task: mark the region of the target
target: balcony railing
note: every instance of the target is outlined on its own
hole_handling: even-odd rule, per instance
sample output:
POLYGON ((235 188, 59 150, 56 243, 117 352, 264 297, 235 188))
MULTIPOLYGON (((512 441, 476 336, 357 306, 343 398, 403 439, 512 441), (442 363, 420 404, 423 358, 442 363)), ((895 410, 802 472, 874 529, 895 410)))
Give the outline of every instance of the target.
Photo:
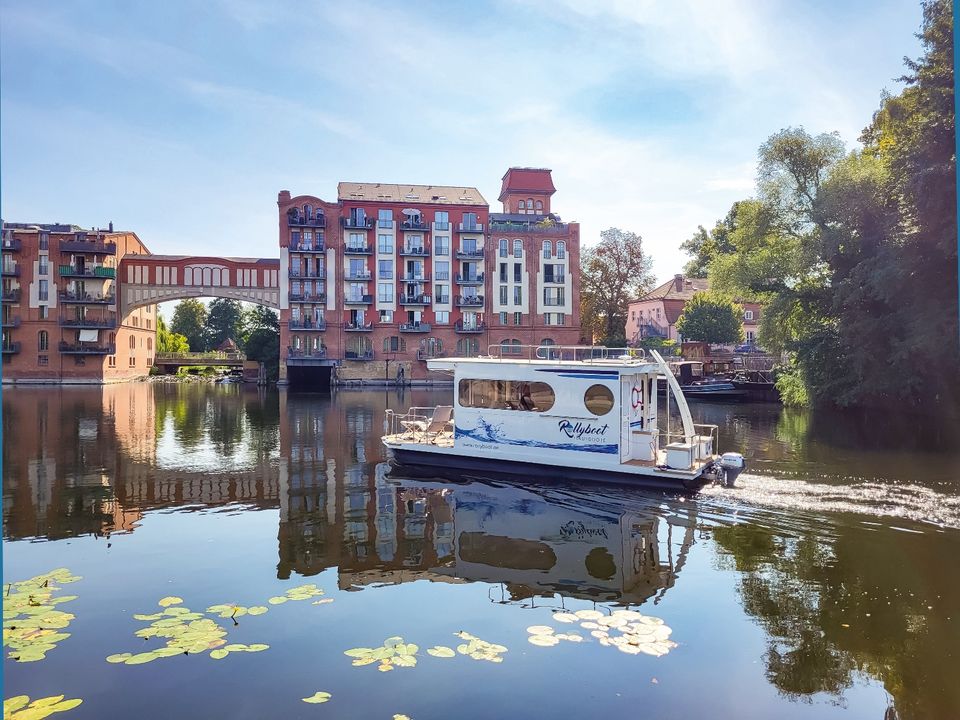
POLYGON ((21 240, 14 238, 4 238, 2 241, 2 251, 18 252, 22 250, 22 244, 21 240))
POLYGON ((306 271, 299 268, 290 267, 288 276, 291 278, 314 279, 326 279, 326 269, 306 271))
POLYGON ((411 295, 399 294, 399 303, 402 305, 429 305, 431 302, 431 296, 426 294, 411 295))
POLYGON ((64 239, 60 241, 60 252, 105 254, 116 255, 117 251, 116 243, 108 242, 69 240, 64 239))
POLYGON ((97 343, 93 344, 75 343, 69 343, 62 340, 59 344, 59 351, 64 354, 91 354, 106 355, 115 354, 115 345, 111 344, 103 344, 97 343))
POLYGON ((21 318, 18 316, 8 316, 2 320, 2 328, 15 328, 20 326, 21 322, 21 318))
POLYGON ((461 260, 482 259, 484 256, 484 252, 482 248, 467 249, 461 248, 456 251, 456 258, 461 260))
POLYGON ((459 333, 470 334, 481 333, 486 330, 486 323, 473 323, 465 324, 462 320, 455 322, 455 332, 459 333))
POLYGON ((429 249, 425 246, 404 246, 399 249, 399 254, 402 256, 410 256, 425 257, 429 255, 429 249))
POLYGON ((450 222, 435 222, 434 225, 435 230, 440 231, 449 231, 450 227, 450 222))
POLYGON ((450 295, 434 295, 434 303, 438 305, 446 305, 450 304, 450 295))
POLYGON ((79 267, 67 264, 59 266, 59 275, 62 277, 76 277, 102 279, 115 279, 116 275, 116 268, 103 266, 85 267, 79 267))
POLYGON ((422 220, 408 220, 400 223, 401 230, 406 231, 420 231, 422 232, 431 230, 431 224, 422 220))
POLYGON ((417 333, 426 333, 431 331, 431 325, 423 322, 415 322, 413 323, 402 323, 399 327, 400 332, 417 333))
POLYGON ((290 330, 313 331, 326 331, 326 323, 322 320, 317 321, 302 319, 300 320, 290 320, 288 327, 290 330))
POLYGON ((102 318, 84 317, 86 318, 74 318, 61 317, 59 321, 60 326, 64 327, 79 328, 111 328, 116 327, 116 319, 112 317, 102 318))
POLYGON ((60 302, 87 304, 116 304, 116 298, 114 294, 103 295, 99 294, 68 292, 62 292, 58 294, 60 302))
POLYGON ((551 284, 565 284, 565 275, 545 275, 544 279, 544 283, 551 284))
POLYGON ((326 348, 296 348, 289 346, 287 348, 287 358, 321 359, 325 359, 327 353, 326 348))
POLYGON ((288 214, 288 224, 291 226, 297 226, 318 227, 322 228, 326 226, 325 219, 325 215, 321 214, 309 218, 298 213, 294 214, 288 214))
POLYGON ((373 325, 372 321, 367 323, 349 323, 344 326, 344 331, 357 332, 368 332, 373 330, 373 325))
POLYGON ((2 354, 12 354, 19 353, 21 348, 21 343, 17 341, 18 342, 4 342, 2 345, 2 354))
POLYGON ((325 293, 318 293, 290 292, 288 296, 289 301, 293 302, 310 303, 324 303, 326 300, 325 293))
POLYGON ((483 296, 458 296, 456 302, 457 306, 464 307, 481 307, 484 303, 483 296))
POLYGON ((344 302, 348 305, 365 304, 369 304, 373 302, 373 295, 363 295, 361 296, 349 296, 345 298, 344 302))
POLYGON ((402 276, 401 281, 409 283, 425 283, 430 281, 430 278, 422 273, 417 274, 417 273, 412 274, 408 273, 402 276))
POLYGON ((325 241, 322 240, 311 243, 303 243, 303 242, 292 244, 288 248, 290 252, 310 253, 323 252, 325 251, 325 241))
POLYGON ((483 283, 484 279, 484 273, 466 274, 462 274, 458 273, 456 277, 456 283, 463 285, 479 285, 483 283))
POLYGON ((347 229, 354 229, 367 230, 372 228, 374 222, 373 218, 366 217, 362 218, 350 217, 343 217, 341 221, 342 226, 347 229))
POLYGON ((372 274, 370 270, 363 270, 361 271, 348 271, 345 277, 346 280, 355 281, 368 281, 372 278, 372 274))
POLYGON ((2 292, 2 301, 4 302, 19 303, 21 295, 21 290, 18 288, 14 289, 4 289, 2 292))
POLYGON ((567 224, 541 220, 541 221, 522 222, 522 221, 505 222, 493 221, 488 225, 491 232, 514 232, 548 234, 563 235, 568 234, 568 228, 567 224))
POLYGON ((345 359, 350 360, 372 360, 374 357, 374 353, 372 350, 362 351, 347 350, 344 354, 345 359))
POLYGON ((459 223, 458 228, 458 232, 483 232, 484 226, 482 223, 459 223))
POLYGON ((0 269, 2 271, 2 275, 5 276, 20 277, 20 268, 18 264, 12 263, 4 263, 0 269))
POLYGON ((445 357, 445 352, 441 350, 433 350, 435 351, 419 349, 417 351, 417 359, 423 361, 430 359, 439 358, 445 357))
POLYGON ((557 307, 564 306, 565 302, 563 298, 544 298, 543 306, 548 307, 557 307))
POLYGON ((449 271, 441 271, 435 273, 435 281, 449 281, 450 277, 449 271))
POLYGON ((368 255, 372 254, 372 248, 367 245, 348 245, 344 247, 344 253, 350 255, 350 254, 361 255, 368 255))

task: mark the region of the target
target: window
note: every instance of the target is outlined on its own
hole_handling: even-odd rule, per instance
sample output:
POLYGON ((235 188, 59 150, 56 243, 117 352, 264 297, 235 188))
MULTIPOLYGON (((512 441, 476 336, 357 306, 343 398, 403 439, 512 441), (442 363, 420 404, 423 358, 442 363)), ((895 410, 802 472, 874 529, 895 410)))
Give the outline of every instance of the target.
POLYGON ((49 350, 49 338, 47 330, 43 330, 38 333, 38 350, 42 352, 49 350))
POLYGON ((518 239, 513 241, 513 254, 515 258, 522 258, 522 241, 518 239))
POLYGON ((508 240, 504 239, 499 239, 499 257, 508 257, 508 240))
POLYGON ((602 416, 610 412, 614 404, 614 396, 611 390, 607 386, 600 384, 594 384, 587 389, 584 395, 584 404, 587 410, 592 414, 598 416, 602 416))
POLYGON ((393 215, 392 210, 386 209, 380 209, 378 212, 378 228, 393 228, 393 215))
POLYGON ((523 288, 520 286, 515 286, 513 289, 513 305, 522 305, 522 294, 523 288))
POLYGON ((501 325, 506 326, 508 323, 508 313, 506 312, 500 312, 499 315, 499 321, 501 325))
POLYGON ((449 213, 446 211, 435 211, 435 230, 449 230, 449 213))
POLYGON ((434 303, 445 304, 450 303, 449 285, 443 284, 435 284, 434 303))
POLYGON ((365 235, 361 233, 350 233, 348 236, 348 248, 353 249, 366 249, 365 235))
POLYGON ((564 287, 547 287, 543 289, 543 300, 545 306, 562 306, 565 304, 564 299, 564 287))
POLYGON ((151 351, 153 350, 153 339, 151 338, 147 338, 147 349, 151 351))
POLYGON ((38 355, 38 366, 49 366, 49 356, 45 355, 38 355))
POLYGON ((747 343, 754 343, 755 339, 755 335, 754 331, 746 331, 745 336, 747 337, 745 338, 747 343))
POLYGON ((508 273, 507 269, 508 267, 507 263, 499 263, 499 281, 502 283, 506 283, 508 280, 508 273))
POLYGON ((49 250, 49 233, 45 232, 41 232, 39 239, 39 250, 49 250))
POLYGON ((754 314, 752 310, 745 310, 744 313, 744 319, 747 320, 753 320, 754 318, 754 314))
POLYGON ((116 356, 109 356, 108 359, 108 367, 116 368, 116 356))
POLYGON ((391 336, 383 339, 383 352, 406 352, 405 342, 405 338, 397 336, 391 336))
POLYGON ((378 263, 378 278, 385 279, 393 279, 393 260, 380 260, 378 263))
POLYGON ((436 280, 450 280, 450 265, 449 261, 434 261, 434 272, 436 280))
POLYGON ((435 314, 435 320, 436 324, 441 325, 449 325, 450 311, 436 311, 435 314))
POLYGON ((565 323, 565 313, 544 313, 544 324, 550 326, 548 325, 552 325, 563 326, 565 323))
POLYGON ((519 327, 522 323, 522 313, 520 312, 514 312, 513 315, 514 325, 519 327))
POLYGON ((292 249, 296 249, 300 244, 300 231, 291 231, 291 242, 290 244, 292 249))
POLYGON ((521 380, 497 380, 461 379, 458 385, 458 402, 461 407, 534 412, 548 412, 555 404, 555 393, 552 387, 544 382, 533 382, 521 380))
POLYGON ((518 207, 521 211, 525 209, 526 208, 526 204, 524 200, 520 200, 518 206, 518 207))
POLYGON ((379 310, 379 319, 381 323, 393 323, 393 310, 379 310))
POLYGON ((557 249, 556 256, 559 259, 565 259, 566 255, 566 245, 565 241, 558 241, 556 251, 557 249))
POLYGON ((434 236, 434 243, 435 255, 440 256, 446 256, 450 254, 449 245, 449 236, 434 236))
POLYGON ((112 331, 109 335, 109 344, 114 346, 116 338, 116 334, 112 331))
POLYGON ((42 279, 38 281, 38 299, 41 301, 45 301, 49 300, 49 289, 48 291, 49 284, 48 280, 42 279))
POLYGON ((538 200, 535 202, 536 212, 535 214, 540 215, 542 214, 543 210, 543 205, 542 201, 538 200))
POLYGON ((499 299, 501 305, 506 305, 508 301, 508 286, 502 284, 499 288, 499 299))
POLYGON ((392 254, 394 251, 393 240, 393 236, 389 234, 378 234, 378 253, 383 254, 392 254))
POLYGON ((393 302, 393 283, 378 283, 378 302, 393 302))
POLYGON ((129 339, 129 347, 131 350, 135 350, 135 337, 131 335, 129 339))
POLYGON ((473 230, 477 229, 477 213, 463 213, 463 219, 462 223, 464 229, 469 230, 473 230))
POLYGON ((38 275, 48 275, 49 271, 48 256, 39 256, 38 275))
POLYGON ((528 214, 533 214, 534 204, 533 198, 529 198, 527 201, 528 214))
POLYGON ((548 259, 552 258, 552 243, 548 240, 544 240, 542 244, 543 258, 548 259))
POLYGON ((49 315, 49 306, 41 305, 39 308, 39 319, 42 320, 48 319, 49 315))
POLYGON ((514 263, 513 268, 513 278, 514 282, 522 282, 522 263, 514 263))

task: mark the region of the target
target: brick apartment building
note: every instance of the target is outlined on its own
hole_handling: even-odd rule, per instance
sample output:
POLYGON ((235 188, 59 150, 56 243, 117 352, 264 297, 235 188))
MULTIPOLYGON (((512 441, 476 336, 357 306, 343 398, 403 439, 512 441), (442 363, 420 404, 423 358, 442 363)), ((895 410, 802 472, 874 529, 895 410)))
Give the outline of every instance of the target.
POLYGON ((555 189, 548 169, 512 168, 503 176, 500 197, 504 212, 494 214, 477 188, 340 182, 336 203, 283 191, 278 195, 281 292, 281 380, 312 366, 327 366, 342 359, 341 377, 393 378, 401 366, 407 380, 427 378, 426 359, 440 356, 485 354, 491 344, 518 353, 520 345, 575 344, 579 341, 579 224, 563 222, 550 208, 555 189))
POLYGON ((148 374, 153 361, 157 313, 154 305, 139 308, 122 318, 118 317, 117 268, 121 258, 129 254, 150 254, 135 233, 83 228, 72 225, 50 224, 2 223, 2 382, 57 382, 98 383, 128 380, 148 374))

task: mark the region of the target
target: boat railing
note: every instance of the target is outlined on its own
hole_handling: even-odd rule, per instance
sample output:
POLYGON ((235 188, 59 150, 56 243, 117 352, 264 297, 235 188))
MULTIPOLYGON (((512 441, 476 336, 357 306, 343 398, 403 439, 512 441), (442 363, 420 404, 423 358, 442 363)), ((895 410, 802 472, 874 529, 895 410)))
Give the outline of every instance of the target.
POLYGON ((397 435, 411 432, 411 428, 417 427, 416 423, 421 423, 424 428, 428 425, 432 418, 437 406, 416 406, 408 408, 406 413, 401 414, 397 413, 391 409, 387 409, 385 415, 386 435, 397 435))
POLYGON ((625 347, 616 348, 603 346, 589 345, 526 345, 525 344, 492 344, 488 346, 488 354, 490 358, 506 361, 523 360, 548 360, 560 363, 569 362, 599 362, 629 362, 642 363, 649 362, 644 349, 625 347))
POLYGON ((695 446, 694 460, 706 461, 718 454, 718 426, 711 424, 698 424, 693 424, 694 436, 687 435, 681 428, 676 431, 661 431, 657 433, 658 441, 658 447, 662 450, 670 443, 678 442, 695 446))

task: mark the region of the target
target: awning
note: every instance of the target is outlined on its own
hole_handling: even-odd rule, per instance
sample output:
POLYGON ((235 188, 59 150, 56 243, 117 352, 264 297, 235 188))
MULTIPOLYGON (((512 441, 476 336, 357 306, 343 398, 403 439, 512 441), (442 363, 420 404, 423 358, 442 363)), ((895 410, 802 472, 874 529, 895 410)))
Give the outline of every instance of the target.
POLYGON ((79 331, 78 342, 96 342, 98 339, 98 335, 99 331, 95 329, 81 329, 79 331))
POLYGON ((408 208, 408 209, 401 210, 403 214, 409 216, 418 216, 422 213, 419 210, 413 209, 408 208))

